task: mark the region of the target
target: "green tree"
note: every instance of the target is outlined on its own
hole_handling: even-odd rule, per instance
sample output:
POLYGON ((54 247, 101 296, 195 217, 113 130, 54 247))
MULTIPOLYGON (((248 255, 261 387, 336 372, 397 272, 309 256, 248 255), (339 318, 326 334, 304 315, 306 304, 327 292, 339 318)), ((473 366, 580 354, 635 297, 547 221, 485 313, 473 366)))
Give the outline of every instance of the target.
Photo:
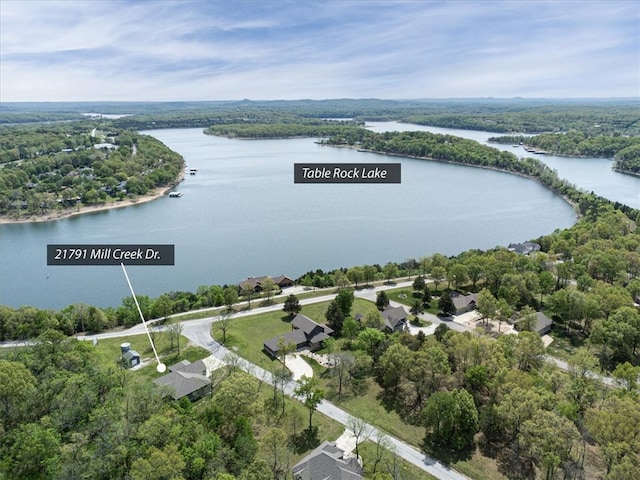
POLYGON ((35 391, 36 384, 36 380, 29 370, 21 363, 0 359, 0 404, 2 408, 0 411, 0 417, 5 431, 16 424, 22 412, 24 411, 31 394, 35 391))
POLYGON ((309 409, 309 431, 312 431, 312 415, 325 397, 325 393, 319 386, 319 382, 314 378, 303 375, 298 382, 298 386, 295 388, 294 392, 297 397, 300 397, 303 403, 309 409))
POLYGON ((27 423, 19 425, 15 430, 10 432, 8 456, 3 460, 10 478, 23 479, 46 479, 54 477, 59 468, 60 442, 59 435, 52 429, 46 428, 38 423, 27 423))
POLYGON ((457 451, 470 447, 474 441, 474 436, 478 430, 478 412, 472 397, 464 388, 450 392, 436 392, 427 399, 422 414, 423 425, 426 430, 425 443, 435 446, 445 446, 457 451))
POLYGON ((242 472, 238 478, 238 480, 272 480, 279 477, 275 477, 269 465, 265 460, 261 459, 257 459, 248 465, 242 472))
POLYGON ((388 347, 379 359, 379 369, 383 387, 392 393, 394 398, 398 397, 400 384, 409 365, 409 360, 411 356, 411 352, 408 347, 400 343, 394 343, 388 347))
POLYGON ((383 268, 383 273, 385 280, 386 278, 387 283, 391 283, 391 280, 397 278, 399 275, 399 271, 398 267, 395 263, 389 262, 383 268))
POLYGON ((376 306, 380 312, 384 310, 388 307, 390 302, 388 297, 385 291, 381 291, 377 293, 376 300, 376 306))
POLYGON ((346 274, 348 279, 354 284, 357 289, 358 285, 358 284, 362 282, 364 278, 364 271, 362 267, 357 266, 349 269, 346 274))
POLYGON ((451 315, 455 314, 456 310, 455 306, 451 297, 448 293, 443 293, 440 297, 438 303, 438 307, 441 312, 445 315, 451 315))
POLYGON ((344 315, 338 304, 334 298, 330 303, 325 314, 328 326, 332 329, 337 333, 340 334, 342 330, 344 319, 344 315))
POLYGON ((261 287, 262 291, 266 294, 267 298, 267 302, 269 302, 271 298, 273 292, 275 288, 275 284, 273 280, 269 277, 266 277, 261 283, 261 287))
POLYGON ((229 286, 224 289, 223 293, 224 303, 228 310, 232 310, 234 305, 238 302, 239 298, 237 288, 233 286, 229 286))
POLYGON ((259 397, 258 392, 259 388, 258 381, 254 378, 242 372, 237 372, 230 375, 219 384, 211 400, 210 404, 217 409, 224 424, 228 425, 233 424, 239 417, 253 418, 260 412, 260 408, 258 404, 259 397))
POLYGON ((351 315, 351 310, 354 300, 354 293, 353 289, 348 288, 344 288, 339 290, 335 300, 337 304, 342 312, 345 318, 351 315))
POLYGON ((557 469, 571 458, 577 447, 580 435, 574 424, 569 420, 554 413, 544 410, 539 410, 531 419, 524 422, 520 434, 520 441, 522 445, 541 467, 545 473, 545 480, 554 480, 557 469))
POLYGON ((421 276, 417 276, 414 280, 412 285, 412 289, 415 291, 419 291, 419 292, 423 291, 426 285, 425 282, 424 278, 421 276))
POLYGON ((440 266, 435 266, 431 269, 430 276, 433 281, 435 287, 435 291, 438 292, 438 287, 446 277, 446 271, 444 267, 440 266))
POLYGON ((477 304, 477 311, 481 314, 482 318, 487 319, 494 319, 497 307, 497 302, 495 298, 491 292, 488 289, 484 288, 478 293, 476 304, 477 304))
POLYGON ((284 303, 283 310, 287 313, 292 317, 296 315, 300 312, 302 308, 297 297, 293 294, 290 294, 287 298, 284 303))
POLYGON ((544 360, 544 345, 539 334, 527 331, 518 333, 515 352, 517 360, 517 365, 520 370, 527 371, 535 370, 540 368, 544 360))
POLYGON ((621 397, 615 396, 608 397, 600 408, 594 408, 587 411, 585 417, 585 426, 601 447, 601 453, 605 460, 607 473, 611 472, 614 467, 624 462, 625 458, 633 459, 637 464, 637 453, 640 449, 640 405, 638 399, 631 396, 626 395, 621 397))
POLYGON ((247 301, 248 309, 251 309, 251 302, 252 298, 255 293, 255 288, 251 283, 247 282, 240 285, 240 290, 241 296, 246 297, 247 301))
POLYGON ((367 311, 364 316, 361 320, 361 324, 364 328, 368 328, 381 329, 384 327, 384 319, 381 314, 379 310, 371 308, 367 311))
POLYGON ((628 392, 632 392, 637 388, 637 384, 640 373, 640 366, 633 366, 630 362, 625 362, 618 365, 613 372, 612 375, 620 385, 624 387, 628 392))
POLYGON ((176 445, 169 445, 162 449, 151 447, 146 456, 136 459, 131 466, 131 476, 132 480, 180 480, 184 478, 182 474, 185 467, 185 462, 176 445))

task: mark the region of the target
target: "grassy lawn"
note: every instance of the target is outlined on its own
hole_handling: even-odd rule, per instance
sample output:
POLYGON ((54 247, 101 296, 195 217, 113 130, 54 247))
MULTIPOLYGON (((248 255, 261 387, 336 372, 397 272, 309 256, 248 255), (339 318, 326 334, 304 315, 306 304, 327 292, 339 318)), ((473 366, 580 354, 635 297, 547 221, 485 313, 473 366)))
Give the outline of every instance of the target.
MULTIPOLYGON (((324 376, 325 369, 315 361, 305 358, 312 367, 316 376, 321 380, 321 387, 327 392, 329 400, 347 411, 364 419, 381 430, 420 449, 424 438, 424 428, 404 423, 395 411, 386 409, 378 398, 382 390, 376 383, 370 380, 369 389, 365 395, 356 397, 348 394, 339 399, 332 396, 332 389, 329 379, 324 376)), ((279 365, 278 361, 271 360, 262 350, 264 340, 290 331, 290 317, 282 311, 278 311, 232 320, 227 333, 226 347, 236 347, 238 354, 250 361, 270 371, 274 371, 279 365)), ((455 459, 451 460, 451 467, 475 479, 486 480, 504 480, 505 477, 498 472, 496 462, 476 452, 470 458, 463 460, 455 459)), ((302 313, 318 322, 325 323, 324 314, 330 302, 324 302, 303 307, 302 313)), ((400 467, 406 474, 405 478, 428 479, 433 478, 410 464, 402 463, 400 467)), ((372 302, 356 298, 351 313, 365 312, 373 306, 372 302)), ((375 446, 371 443, 363 446, 365 465, 371 465, 375 459, 375 446)), ((318 434, 318 438, 335 440, 344 429, 338 426, 335 436, 318 434)), ((305 420, 309 412, 297 402, 292 403, 300 410, 305 420)), ((324 421, 325 416, 315 413, 314 423, 324 421)), ((214 327, 214 338, 221 340, 221 332, 214 327)))
MULTIPOLYGON (((115 366, 117 361, 121 356, 120 344, 127 342, 130 343, 132 350, 136 350, 140 355, 142 361, 148 361, 150 364, 138 370, 144 375, 154 378, 160 375, 156 369, 157 363, 148 338, 146 334, 132 336, 104 339, 99 339, 96 347, 101 363, 106 367, 110 368, 115 366)), ((158 354, 162 362, 170 365, 179 361, 186 359, 192 362, 206 357, 210 355, 208 351, 200 347, 188 346, 188 339, 183 336, 180 343, 180 355, 178 355, 176 350, 171 351, 168 334, 156 335, 154 341, 158 354)))
MULTIPOLYGON (((397 413, 392 410, 387 410, 377 398, 382 391, 378 384, 370 380, 369 383, 369 388, 366 395, 360 396, 345 395, 341 398, 333 397, 329 398, 330 401, 348 412, 361 418, 374 425, 386 433, 390 435, 401 439, 415 447, 420 449, 425 433, 423 428, 406 424, 402 421, 397 413)), ((332 388, 328 386, 328 381, 324 380, 323 384, 325 391, 329 392, 332 388)))
POLYGON ((567 332, 564 330, 559 331, 553 330, 548 334, 553 338, 553 342, 546 348, 549 354, 555 357, 566 361, 570 359, 578 348, 584 345, 585 341, 583 336, 576 332, 571 331, 567 332))
MULTIPOLYGON (((411 308, 416 300, 422 300, 422 296, 416 292, 414 293, 411 287, 400 288, 387 290, 386 293, 389 299, 407 306, 407 307, 411 308)), ((425 313, 430 313, 436 315, 438 314, 437 300, 432 298, 429 308, 425 310, 425 313)))
MULTIPOLYGON (((225 346, 236 350, 239 355, 253 363, 269 371, 274 372, 280 363, 263 352, 263 344, 265 340, 291 331, 291 317, 283 311, 276 311, 242 318, 233 319, 227 332, 225 346)), ((322 302, 303 306, 301 313, 320 323, 326 323, 325 314, 330 302, 322 302)), ((371 308, 375 308, 374 303, 356 297, 352 309, 353 314, 359 312, 364 313, 371 308)), ((217 340, 222 342, 222 333, 214 323, 212 335, 217 340)))

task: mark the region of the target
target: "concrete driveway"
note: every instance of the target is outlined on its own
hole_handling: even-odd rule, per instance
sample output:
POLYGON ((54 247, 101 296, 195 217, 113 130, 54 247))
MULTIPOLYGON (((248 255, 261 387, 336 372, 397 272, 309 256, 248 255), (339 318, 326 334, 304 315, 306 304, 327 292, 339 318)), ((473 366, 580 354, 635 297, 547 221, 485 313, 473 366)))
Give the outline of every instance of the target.
POLYGON ((313 377, 313 370, 311 366, 298 354, 286 355, 286 359, 285 363, 287 368, 291 371, 293 376, 293 380, 299 380, 302 376, 313 377))

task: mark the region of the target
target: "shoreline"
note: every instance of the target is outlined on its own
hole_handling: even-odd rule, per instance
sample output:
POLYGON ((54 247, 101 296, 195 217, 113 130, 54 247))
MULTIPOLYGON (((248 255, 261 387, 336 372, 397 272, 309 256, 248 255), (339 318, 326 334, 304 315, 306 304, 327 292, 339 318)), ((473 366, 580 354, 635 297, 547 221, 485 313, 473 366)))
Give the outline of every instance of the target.
POLYGON ((558 192, 552 189, 538 178, 517 172, 484 165, 477 165, 461 162, 437 159, 430 157, 425 157, 387 152, 378 151, 369 149, 357 148, 356 146, 323 144, 323 145, 341 148, 351 148, 361 152, 400 157, 444 163, 489 170, 514 175, 533 181, 537 183, 561 198, 570 205, 576 215, 577 220, 581 218, 579 211, 578 204, 570 199, 569 197, 558 192))
POLYGON ((115 201, 111 203, 77 207, 61 210, 56 210, 45 215, 32 215, 19 218, 12 218, 4 216, 0 216, 0 225, 9 224, 37 223, 55 221, 85 214, 132 206, 149 202, 165 196, 174 188, 185 179, 184 168, 177 179, 170 185, 166 187, 157 187, 150 192, 143 196, 135 198, 129 198, 119 201, 115 201))

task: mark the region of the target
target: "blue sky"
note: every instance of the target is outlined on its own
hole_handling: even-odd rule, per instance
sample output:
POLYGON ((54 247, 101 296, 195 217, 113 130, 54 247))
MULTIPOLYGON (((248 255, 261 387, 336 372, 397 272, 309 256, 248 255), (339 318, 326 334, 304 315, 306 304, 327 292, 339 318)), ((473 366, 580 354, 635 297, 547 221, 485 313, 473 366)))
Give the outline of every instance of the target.
POLYGON ((640 97, 640 3, 636 0, 566 0, 332 1, 98 1, 0 0, 0 101, 183 101, 188 100, 374 98, 546 97, 640 97))

